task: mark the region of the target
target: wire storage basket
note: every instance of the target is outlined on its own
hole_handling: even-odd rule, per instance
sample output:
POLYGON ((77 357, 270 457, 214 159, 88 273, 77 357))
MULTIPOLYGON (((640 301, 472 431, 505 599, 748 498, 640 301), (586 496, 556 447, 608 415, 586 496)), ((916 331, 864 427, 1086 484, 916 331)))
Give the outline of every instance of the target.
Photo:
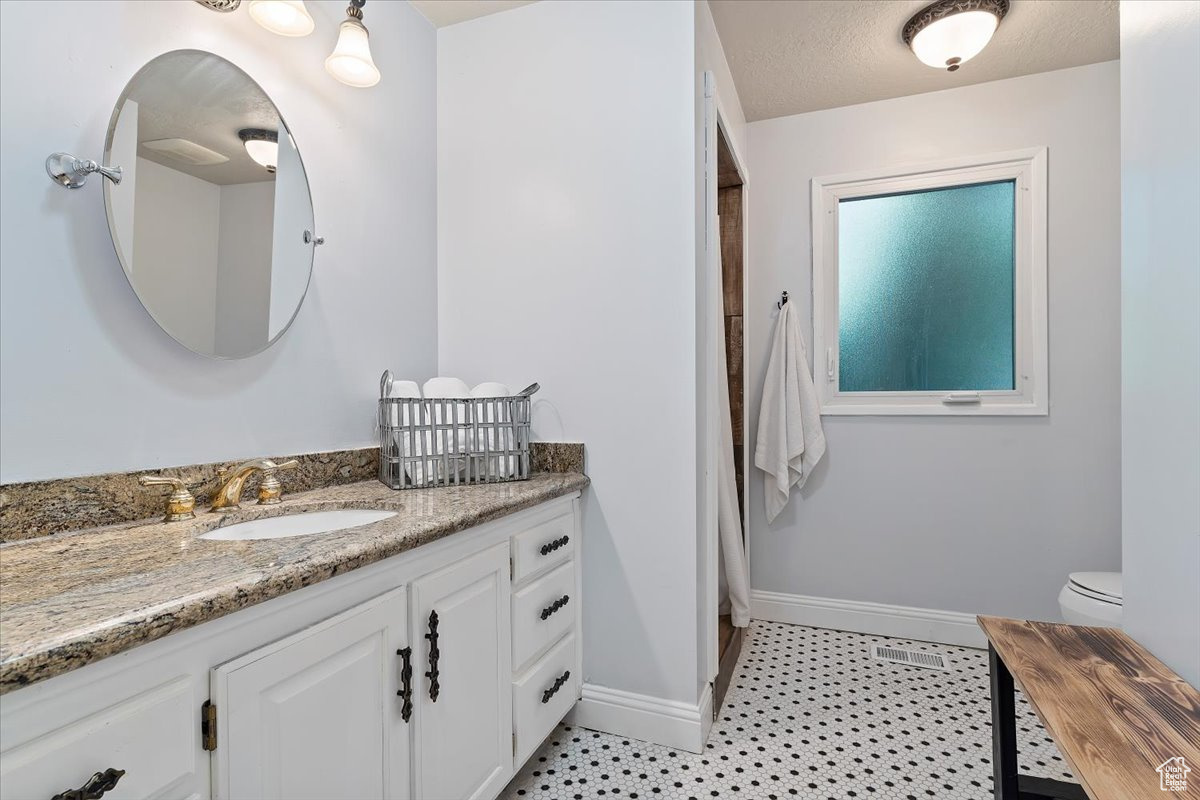
POLYGON ((391 398, 392 375, 386 370, 381 379, 378 419, 380 438, 379 481, 396 490, 528 480, 530 476, 531 397, 540 387, 535 383, 514 396, 482 398, 391 398))

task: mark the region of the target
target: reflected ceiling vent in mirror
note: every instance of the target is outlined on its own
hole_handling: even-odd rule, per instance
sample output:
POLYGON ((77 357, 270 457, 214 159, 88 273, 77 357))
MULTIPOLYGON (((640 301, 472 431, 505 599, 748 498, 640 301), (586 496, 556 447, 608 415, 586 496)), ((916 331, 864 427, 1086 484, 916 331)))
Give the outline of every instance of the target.
POLYGON ((256 162, 266 168, 269 173, 276 173, 278 161, 278 137, 276 132, 262 129, 243 129, 238 132, 239 137, 242 141, 250 157, 256 162))
POLYGON ((282 36, 295 37, 307 36, 314 30, 315 24, 305 5, 304 0, 251 0, 248 7, 250 15, 258 24, 267 30, 282 36))
POLYGON ((920 61, 928 66, 953 72, 966 62, 980 53, 987 45, 1009 9, 1009 0, 940 0, 920 10, 908 21, 902 31, 902 40, 909 46, 920 61))
POLYGON ((225 163, 230 160, 227 156, 186 139, 180 138, 166 138, 142 142, 142 146, 148 149, 165 155, 179 162, 195 166, 208 166, 225 163))

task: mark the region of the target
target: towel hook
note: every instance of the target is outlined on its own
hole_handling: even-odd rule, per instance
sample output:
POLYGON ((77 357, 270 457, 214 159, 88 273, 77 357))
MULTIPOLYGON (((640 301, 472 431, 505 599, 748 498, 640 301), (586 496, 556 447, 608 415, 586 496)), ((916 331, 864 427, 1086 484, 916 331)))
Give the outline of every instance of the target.
POLYGON ((777 309, 782 309, 783 305, 787 304, 788 300, 788 293, 785 289, 782 293, 781 298, 777 303, 777 309))

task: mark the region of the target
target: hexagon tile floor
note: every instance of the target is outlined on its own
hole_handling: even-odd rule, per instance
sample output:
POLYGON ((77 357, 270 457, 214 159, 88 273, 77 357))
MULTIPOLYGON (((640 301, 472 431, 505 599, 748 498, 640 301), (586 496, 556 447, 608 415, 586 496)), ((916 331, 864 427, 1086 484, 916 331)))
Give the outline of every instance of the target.
MULTIPOLYGON (((985 800, 992 797, 989 678, 985 651, 775 623, 753 622, 725 704, 700 755, 565 725, 558 727, 507 788, 503 800, 559 800, 663 798, 674 800, 717 798, 831 800, 878 798, 885 800, 985 800), (872 660, 870 644, 886 643, 945 654, 950 662, 948 672, 903 666, 872 660)), ((1019 747, 1023 772, 1072 780, 1064 761, 1023 698, 1018 695, 1019 747)))

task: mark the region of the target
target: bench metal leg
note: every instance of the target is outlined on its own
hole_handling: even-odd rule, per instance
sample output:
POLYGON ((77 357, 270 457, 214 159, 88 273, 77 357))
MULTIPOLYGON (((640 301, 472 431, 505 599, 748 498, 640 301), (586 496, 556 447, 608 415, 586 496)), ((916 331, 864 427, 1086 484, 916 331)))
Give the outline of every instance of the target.
POLYGON ((1016 739, 1015 702, 1015 690, 1012 675, 993 647, 989 643, 989 662, 992 714, 994 793, 995 800, 1020 800, 1016 739))
POLYGON ((994 788, 994 800, 1088 800, 1087 795, 1079 784, 1019 774, 1016 736, 1015 689, 1012 675, 994 649, 989 644, 989 663, 992 709, 994 788))

